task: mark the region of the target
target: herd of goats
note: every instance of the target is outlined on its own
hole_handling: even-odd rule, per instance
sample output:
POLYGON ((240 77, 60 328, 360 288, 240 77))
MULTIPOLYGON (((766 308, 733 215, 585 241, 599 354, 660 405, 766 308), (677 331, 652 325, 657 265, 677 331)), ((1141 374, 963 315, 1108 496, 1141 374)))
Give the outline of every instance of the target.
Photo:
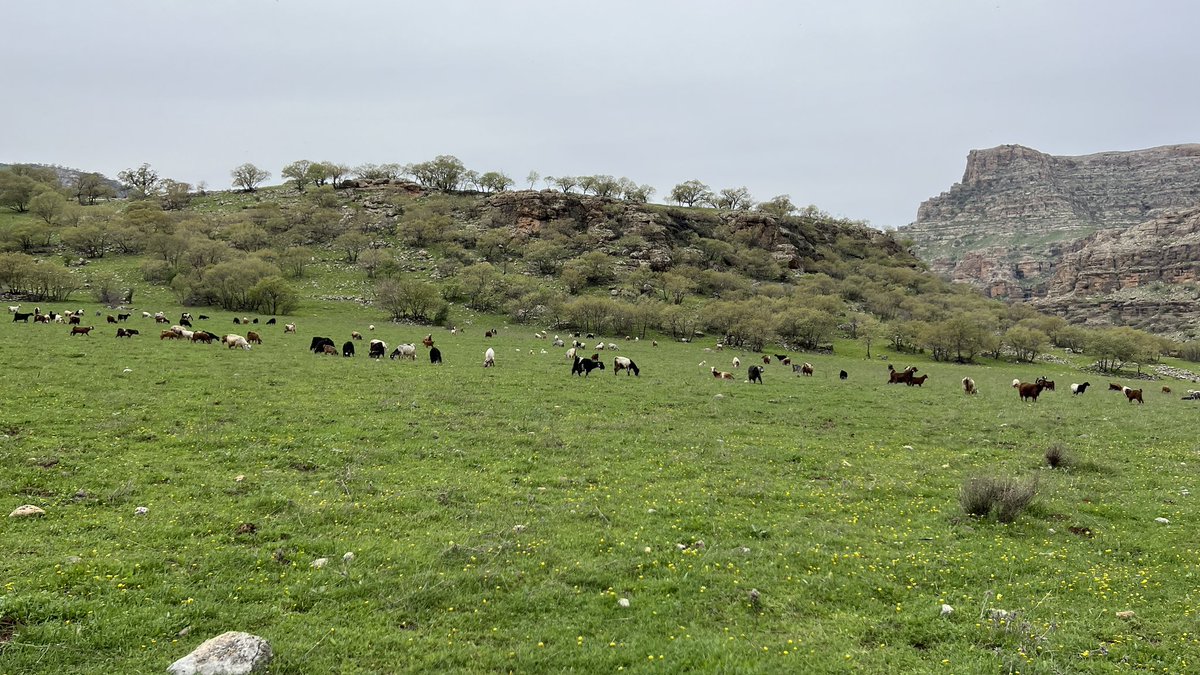
MULTIPOLYGON (((232 334, 219 335, 192 327, 193 315, 183 311, 178 323, 160 331, 159 339, 224 344, 229 348, 249 350, 253 344, 262 344, 262 336, 255 330, 247 330, 246 335, 232 334)), ((82 325, 83 309, 60 313, 42 313, 39 307, 32 312, 20 312, 20 305, 7 307, 15 322, 53 323, 70 325, 70 335, 89 336, 95 327, 82 325)), ((607 349, 615 351, 618 345, 601 341, 594 346, 596 352, 587 357, 581 355, 586 345, 578 339, 581 334, 573 333, 573 345, 566 351, 566 358, 572 362, 571 374, 586 377, 594 370, 605 370, 605 365, 598 352, 607 349)), ((355 342, 365 340, 361 333, 354 331, 339 351, 331 337, 313 337, 308 349, 315 354, 355 356, 355 342)), ((416 344, 400 344, 388 355, 386 341, 372 338, 367 345, 369 358, 416 359, 416 344)), ((1036 403, 1043 390, 1055 391, 1055 382, 1039 376, 1032 384, 1013 379, 1012 387, 1017 390, 1021 400, 1036 403)), ((890 363, 888 383, 921 387, 929 375, 917 375, 918 367, 912 366, 897 371, 890 363)), ((109 324, 117 324, 116 337, 130 338, 140 334, 140 330, 123 325, 132 317, 131 312, 106 316, 109 324)), ((791 368, 796 375, 812 376, 815 368, 811 363, 792 364, 788 354, 774 354, 775 362, 791 368)), ((614 375, 623 371, 630 375, 640 376, 640 368, 632 359, 616 355, 613 360, 614 375)), ((1144 403, 1143 390, 1110 382, 1108 390, 1122 392, 1129 402, 1144 403)), ((753 364, 747 368, 747 382, 761 384, 765 366, 771 363, 771 355, 761 355, 763 366, 753 364)), ((442 364, 442 353, 434 344, 432 333, 422 340, 432 365, 442 364)), ((142 312, 142 317, 163 325, 172 323, 163 312, 142 312)), ((973 395, 978 392, 973 378, 963 377, 961 383, 964 394, 973 395)), ((735 380, 733 372, 719 370, 714 366, 709 370, 714 379, 735 380)), ((495 350, 489 347, 484 354, 483 367, 495 367, 495 350)), ((1084 394, 1091 383, 1071 383, 1069 388, 1073 395, 1084 394)), ((234 317, 234 325, 254 325, 260 323, 258 318, 234 317)), ((1187 390, 1184 400, 1200 400, 1200 390, 1187 390)), ((284 325, 284 333, 296 333, 296 324, 290 323, 284 325)), ((557 347, 565 347, 565 341, 556 335, 552 344, 557 347)), ((732 364, 736 370, 741 366, 741 358, 733 357, 732 364)), ((493 329, 486 332, 485 337, 494 338, 499 332, 493 329)), ((838 377, 845 381, 849 374, 843 369, 838 377)), ((276 325, 276 318, 265 320, 264 325, 276 325)), ((1171 387, 1162 386, 1163 394, 1171 393, 1171 387)), ((534 336, 543 339, 549 336, 539 332, 534 336)), ((203 320, 210 318, 202 314, 195 318, 203 320)), ((715 351, 721 351, 724 346, 718 343, 715 351)), ((595 336, 590 333, 586 337, 592 340, 595 336)), ((459 331, 451 326, 451 334, 459 331)))

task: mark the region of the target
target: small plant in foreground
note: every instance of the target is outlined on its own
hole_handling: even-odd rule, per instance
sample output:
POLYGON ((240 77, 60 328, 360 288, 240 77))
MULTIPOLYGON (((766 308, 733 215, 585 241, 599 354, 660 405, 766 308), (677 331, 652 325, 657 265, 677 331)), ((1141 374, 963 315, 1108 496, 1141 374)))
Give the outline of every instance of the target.
POLYGON ((1044 456, 1047 463, 1051 468, 1068 468, 1071 464, 1071 458, 1068 452, 1060 445, 1056 444, 1047 448, 1044 456))
POLYGON ((993 513, 998 521, 1007 523, 1012 521, 1033 502, 1037 491, 1037 482, 1036 478, 1024 483, 1013 479, 1000 479, 987 477, 969 479, 963 486, 960 493, 960 503, 965 512, 971 515, 983 517, 993 513))

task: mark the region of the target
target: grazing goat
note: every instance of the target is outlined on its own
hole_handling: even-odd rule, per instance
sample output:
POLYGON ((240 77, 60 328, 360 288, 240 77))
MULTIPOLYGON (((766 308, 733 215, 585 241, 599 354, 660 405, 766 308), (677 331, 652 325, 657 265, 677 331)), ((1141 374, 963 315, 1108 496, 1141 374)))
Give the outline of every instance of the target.
POLYGON ((217 339, 217 335, 201 330, 194 332, 191 338, 192 342, 203 342, 206 344, 212 344, 213 341, 217 339))
POLYGON ((332 339, 327 337, 316 336, 312 338, 309 349, 315 354, 320 354, 325 353, 325 346, 333 347, 336 354, 336 348, 332 339))
POLYGON ((223 337, 223 342, 229 349, 240 348, 249 351, 252 347, 245 337, 235 334, 228 334, 223 337))
POLYGON ((487 330, 486 332, 485 330, 485 338, 490 338, 494 337, 495 333, 491 330, 487 330))
POLYGON ((762 361, 764 365, 769 365, 771 361, 770 356, 764 355, 762 357, 762 361))
POLYGON ((399 344, 388 357, 391 359, 404 358, 408 358, 415 361, 415 345, 411 344, 399 344))
MULTIPOLYGON (((29 313, 13 312, 13 322, 19 322, 17 321, 28 323, 29 321, 34 315, 33 313, 29 313)), ((78 323, 78 317, 72 317, 75 321, 75 323, 78 323)))
POLYGON ((360 332, 356 332, 358 331, 353 331, 351 334, 351 339, 354 340, 362 340, 364 339, 360 332))
POLYGON ((386 342, 376 339, 369 342, 369 358, 378 359, 382 358, 386 353, 386 342))
POLYGON ((82 326, 73 326, 71 329, 70 335, 83 335, 88 336, 94 328, 93 326, 84 327, 82 326))
POLYGON ((631 373, 635 376, 640 376, 640 370, 634 361, 626 357, 620 356, 614 358, 614 375, 618 374, 621 370, 627 370, 627 376, 631 373))
POLYGON ((206 315, 201 314, 196 317, 200 320, 208 320, 210 317, 206 315))
POLYGON ((1073 383, 1070 385, 1070 389, 1073 395, 1077 395, 1085 393, 1086 389, 1090 386, 1090 382, 1086 382, 1081 384, 1073 383))
POLYGON ((164 330, 160 332, 160 340, 171 339, 180 339, 180 334, 172 330, 164 330))
POLYGON ((573 360, 576 356, 578 347, 572 347, 566 351, 565 356, 566 360, 573 360))
POLYGON ((342 353, 343 357, 349 358, 355 356, 355 349, 353 341, 349 340, 343 344, 342 349, 342 353))
POLYGON ((262 341, 261 336, 257 333, 253 331, 248 331, 246 337, 247 341, 252 344, 256 344, 261 345, 262 341))
POLYGON ((848 378, 848 374, 845 370, 841 370, 839 373, 839 379, 841 380, 845 380, 848 378))
POLYGON ((749 382, 753 383, 763 384, 762 377, 762 368, 758 366, 751 366, 748 368, 749 382))
POLYGON ((490 347, 486 350, 483 365, 486 369, 486 367, 495 367, 495 353, 493 348, 490 347))
POLYGON ((436 347, 431 347, 429 352, 429 356, 431 364, 439 365, 442 364, 442 356, 440 350, 436 347))
POLYGON ((275 317, 271 317, 268 321, 264 322, 268 325, 275 325, 277 322, 275 317))
POLYGON ((806 362, 801 364, 800 373, 802 375, 809 376, 813 376, 814 372, 814 369, 811 363, 806 362))
POLYGON ((711 367, 711 372, 714 377, 719 379, 728 380, 734 380, 733 374, 728 372, 722 371, 718 371, 715 367, 711 367))
POLYGON ((556 337, 552 343, 554 347, 561 347, 565 346, 565 342, 560 338, 556 337))
POLYGON ((1043 377, 1040 377, 1034 382, 1043 384, 1044 389, 1051 391, 1055 391, 1055 382, 1047 379, 1043 377))
POLYGON ((740 367, 741 363, 739 358, 735 357, 734 357, 732 361, 732 365, 735 369, 740 367))
POLYGON ((1166 394, 1170 394, 1172 391, 1170 387, 1168 386, 1163 386, 1162 389, 1162 393, 1166 394))
POLYGON ((323 344, 320 353, 327 355, 333 356, 337 356, 338 352, 336 348, 333 344, 323 344))
POLYGON ((427 348, 433 347, 434 343, 432 338, 432 334, 429 334, 422 339, 422 344, 427 348))
POLYGON ((594 360, 589 358, 580 358, 576 357, 573 363, 571 375, 582 375, 585 377, 589 376, 591 371, 597 368, 601 370, 605 369, 603 362, 598 360, 594 360))
POLYGON ((107 323, 111 324, 115 324, 118 322, 116 317, 113 315, 107 315, 106 319, 107 323))
POLYGON ((964 377, 961 381, 964 393, 968 395, 973 395, 977 393, 975 383, 973 379, 969 377, 964 377))
POLYGON ((1132 389, 1128 387, 1124 387, 1122 391, 1126 396, 1128 401, 1131 403, 1136 400, 1139 404, 1144 404, 1142 397, 1142 389, 1132 389))
POLYGON ((118 328, 117 330, 116 337, 132 337, 139 334, 139 331, 136 329, 132 329, 118 328))
POLYGON ((786 360, 789 360, 788 355, 784 355, 776 354, 774 356, 776 360, 782 362, 786 360))
POLYGON ((614 351, 618 350, 618 345, 614 343, 608 343, 608 349, 612 351, 614 351))
POLYGON ((782 365, 787 366, 792 364, 790 357, 789 357, 782 359, 778 361, 782 365))
POLYGON ((1015 386, 1018 390, 1022 401, 1030 400, 1036 404, 1038 397, 1044 389, 1044 385, 1040 382, 1036 382, 1032 384, 1028 383, 1023 383, 1018 381, 1015 386))
POLYGON ((127 322, 130 318, 132 314, 126 313, 118 313, 116 318, 120 322, 127 322))
POLYGON ((1127 388, 1117 383, 1111 383, 1110 381, 1109 387, 1109 391, 1122 391, 1127 388))
POLYGON ((918 369, 914 366, 910 366, 903 371, 896 371, 890 363, 888 366, 889 374, 889 379, 888 384, 897 383, 910 383, 918 369))
POLYGON ((922 386, 927 379, 928 378, 928 374, 920 376, 912 376, 905 382, 909 386, 922 386))
POLYGON ((297 329, 296 324, 292 323, 287 323, 289 324, 285 324, 285 334, 290 333, 296 333, 297 329))

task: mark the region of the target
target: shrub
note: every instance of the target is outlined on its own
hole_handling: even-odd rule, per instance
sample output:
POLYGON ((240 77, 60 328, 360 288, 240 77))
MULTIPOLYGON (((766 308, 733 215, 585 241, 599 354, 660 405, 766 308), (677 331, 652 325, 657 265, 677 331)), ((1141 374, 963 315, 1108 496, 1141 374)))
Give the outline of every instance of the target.
POLYGON ((960 503, 965 512, 971 515, 982 517, 992 514, 998 521, 1006 523, 1011 522, 1032 503, 1037 491, 1037 483, 1036 478, 1024 483, 1013 479, 999 479, 988 477, 969 479, 963 486, 960 493, 960 503))
POLYGON ((1066 449, 1059 445, 1051 445, 1046 451, 1044 456, 1047 463, 1051 468, 1067 468, 1071 463, 1071 459, 1066 449))

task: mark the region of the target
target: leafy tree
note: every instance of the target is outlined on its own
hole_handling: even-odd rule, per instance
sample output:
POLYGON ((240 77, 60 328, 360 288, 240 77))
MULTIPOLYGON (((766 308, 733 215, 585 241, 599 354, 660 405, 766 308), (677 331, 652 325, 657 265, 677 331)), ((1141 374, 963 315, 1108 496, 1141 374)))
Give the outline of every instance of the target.
POLYGON ((22 253, 0 253, 0 286, 5 287, 11 293, 17 293, 24 289, 27 281, 34 271, 35 260, 32 256, 22 253))
POLYGON ((80 173, 75 176, 72 185, 72 193, 80 205, 94 205, 99 198, 112 198, 116 194, 100 173, 91 173, 80 173))
POLYGON ((67 202, 63 196, 56 191, 48 190, 33 197, 29 202, 28 209, 32 214, 40 218, 49 225, 55 224, 66 208, 67 202))
POLYGON ((118 179, 123 185, 132 199, 144 199, 156 194, 160 179, 158 173, 150 167, 149 163, 143 163, 140 167, 123 170, 117 174, 118 179))
POLYGON ((253 286, 250 292, 250 298, 257 310, 265 314, 291 314, 299 304, 299 295, 284 279, 278 276, 272 276, 261 279, 253 286))
POLYGON ((541 179, 541 175, 535 170, 531 170, 526 176, 526 180, 529 184, 529 189, 531 190, 535 189, 536 183, 541 179))
POLYGON ((610 299, 592 296, 584 296, 568 302, 563 309, 570 322, 577 329, 589 332, 603 333, 606 325, 610 322, 616 304, 610 299))
POLYGON ((148 236, 137 228, 126 225, 117 224, 109 228, 110 242, 113 249, 119 254, 140 254, 145 248, 148 236))
POLYGON ((232 185, 247 192, 254 192, 260 184, 261 184, 271 176, 270 172, 259 168, 251 163, 245 163, 231 170, 232 185))
POLYGON ((179 210, 184 208, 190 203, 191 197, 191 185, 187 183, 169 179, 165 179, 160 182, 160 190, 161 192, 160 203, 163 210, 179 210))
POLYGON ((314 181, 313 163, 308 160, 297 160, 285 166, 281 171, 281 177, 287 180, 291 180, 294 186, 298 191, 303 192, 306 186, 310 183, 314 181))
POLYGON ((589 284, 599 284, 606 283, 614 277, 614 262, 611 256, 601 251, 592 251, 576 259, 589 284))
POLYGON ((344 251, 346 255, 345 260, 348 263, 353 264, 357 263, 360 254, 363 250, 367 249, 370 244, 369 238, 360 232, 348 232, 339 236, 334 242, 334 246, 339 250, 344 251))
POLYGON ((354 168, 353 173, 360 178, 370 180, 397 180, 405 171, 405 167, 401 167, 399 164, 389 163, 379 165, 368 163, 354 168))
POLYGON ((392 263, 393 259, 391 253, 387 251, 378 249, 367 249, 360 254, 358 260, 358 264, 366 273, 368 279, 374 279, 381 269, 385 268, 392 263))
POLYGON ((45 185, 38 182, 27 176, 14 173, 10 171, 0 171, 0 203, 19 213, 26 212, 30 201, 41 191, 46 189, 45 185))
POLYGON ((303 278, 307 267, 311 262, 313 255, 312 250, 302 247, 290 247, 280 254, 278 259, 278 263, 282 270, 289 276, 293 278, 303 278))
POLYGON ((1048 339, 1045 333, 1036 329, 1018 325, 1011 328, 1005 333, 1004 342, 1012 348, 1018 361, 1033 362, 1044 347, 1048 339))
POLYGON ((482 262, 462 268, 456 276, 459 288, 468 306, 481 311, 487 311, 496 308, 502 294, 502 275, 490 263, 482 262))
POLYGON ((146 252, 159 258, 175 269, 179 267, 190 244, 189 240, 182 235, 159 233, 150 236, 146 244, 146 252))
POLYGON ((578 178, 570 176, 558 176, 560 177, 547 176, 545 179, 547 183, 558 189, 564 194, 569 193, 580 184, 578 178))
POLYGON ((447 191, 453 191, 459 189, 467 171, 462 162, 456 157, 449 155, 439 155, 433 160, 407 166, 407 171, 420 184, 440 190, 447 191))
POLYGON ((252 310, 257 308, 259 300, 255 295, 255 289, 259 281, 267 278, 280 276, 279 268, 264 260, 252 256, 219 263, 205 270, 195 291, 199 294, 199 299, 210 304, 214 304, 228 311, 252 310))
POLYGON ((62 302, 68 300, 71 294, 80 289, 82 285, 79 277, 62 267, 46 264, 34 265, 26 280, 24 294, 34 301, 41 301, 62 302))
POLYGON ((22 252, 29 252, 42 247, 52 236, 53 230, 45 223, 30 220, 14 224, 4 232, 4 240, 16 245, 22 252))
POLYGON ((493 171, 484 173, 479 180, 479 184, 482 189, 489 192, 502 192, 510 189, 514 185, 514 181, 502 172, 493 171))
POLYGON ((669 196, 670 200, 683 206, 692 207, 700 203, 708 203, 713 197, 711 189, 705 184, 698 180, 692 179, 679 184, 673 187, 669 196))
POLYGON ((555 242, 538 239, 525 246, 523 259, 531 270, 539 274, 551 275, 557 273, 562 267, 569 255, 566 247, 555 242))
POLYGON ((708 201, 713 207, 727 211, 748 210, 754 204, 749 191, 745 186, 737 188, 727 188, 723 189, 714 197, 710 197, 708 201))
POLYGON ((632 203, 642 204, 647 203, 656 191, 655 188, 649 185, 638 185, 631 180, 623 177, 618 182, 618 188, 621 198, 632 203))
POLYGON ((109 243, 109 233, 106 226, 99 224, 88 224, 64 230, 60 235, 64 245, 88 258, 102 258, 109 243))
POLYGON ((663 274, 660 287, 664 301, 669 302, 674 305, 680 305, 686 297, 696 289, 696 284, 694 280, 686 275, 673 272, 668 272, 663 274))
POLYGON ((375 291, 377 305, 389 314, 393 320, 409 320, 421 322, 444 322, 448 309, 446 303, 442 300, 437 288, 431 284, 411 279, 402 279, 394 280, 388 279, 377 284, 375 291))
POLYGON ((797 211, 797 207, 791 202, 789 195, 784 194, 776 196, 769 200, 758 204, 755 208, 759 211, 778 218, 788 217, 797 211))
POLYGON ((425 203, 406 210, 398 225, 398 233, 405 242, 411 246, 421 248, 443 240, 454 225, 450 215, 437 211, 425 203))
POLYGON ((610 175, 596 175, 592 176, 582 176, 578 178, 578 184, 582 191, 586 194, 590 193, 598 197, 607 198, 613 197, 619 192, 620 184, 618 180, 610 175))
POLYGON ((794 307, 786 310, 779 315, 774 328, 785 343, 804 349, 815 349, 830 342, 836 330, 838 322, 836 316, 830 313, 808 307, 794 307))

